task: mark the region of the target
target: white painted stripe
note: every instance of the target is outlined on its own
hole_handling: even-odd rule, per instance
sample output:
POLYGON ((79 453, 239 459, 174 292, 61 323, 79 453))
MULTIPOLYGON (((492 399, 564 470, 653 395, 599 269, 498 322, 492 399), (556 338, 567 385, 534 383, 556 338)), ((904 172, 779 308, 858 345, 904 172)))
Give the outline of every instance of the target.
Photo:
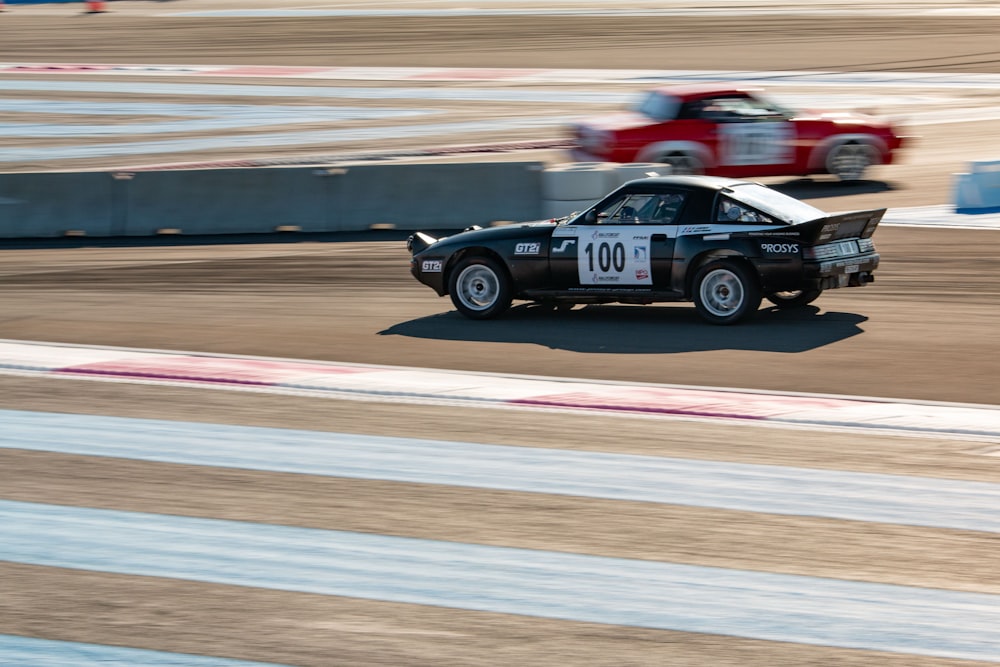
POLYGON ((925 227, 944 229, 1000 229, 1000 212, 965 214, 956 213, 954 205, 934 205, 928 206, 889 209, 879 225, 894 226, 925 227))
POLYGON ((0 560, 113 573, 159 577, 628 626, 728 635, 768 640, 995 662, 1000 661, 1000 596, 523 549, 495 547, 335 531, 0 501, 0 560))
POLYGON ((274 663, 253 662, 223 658, 164 652, 141 649, 63 641, 0 634, 0 664, 11 667, 283 667, 274 663))
MULTIPOLYGON (((536 103, 550 103, 555 99, 566 104, 589 103, 621 104, 633 99, 633 93, 542 90, 437 87, 433 88, 402 87, 394 86, 377 88, 296 86, 284 85, 194 83, 182 84, 140 82, 88 81, 70 80, 66 81, 10 79, 0 81, 0 90, 43 92, 80 92, 117 94, 122 93, 195 97, 202 96, 232 96, 266 98, 281 97, 300 97, 369 100, 491 101, 536 103)), ((242 105, 207 105, 191 103, 61 102, 49 100, 0 100, 6 110, 36 113, 144 113, 171 114, 214 113, 216 108, 221 113, 255 113, 254 108, 269 109, 265 106, 249 107, 242 105)), ((303 114, 336 107, 303 107, 292 106, 279 108, 283 112, 301 109, 303 114)), ((367 107, 355 107, 359 113, 380 110, 367 107)))
POLYGON ((161 351, 145 351, 0 340, 0 373, 38 375, 195 386, 388 402, 569 411, 581 414, 608 413, 691 419, 751 421, 760 425, 829 429, 838 428, 904 435, 931 436, 990 441, 1000 441, 1000 409, 996 406, 923 402, 813 394, 803 394, 659 384, 616 383, 566 378, 523 376, 411 368, 161 351))
POLYGON ((0 100, 0 112, 19 114, 31 121, 0 124, 0 136, 56 138, 76 138, 83 136, 158 134, 173 132, 204 132, 256 128, 264 126, 304 123, 338 123, 411 120, 415 117, 431 115, 443 112, 426 109, 378 108, 351 106, 322 106, 229 105, 190 103, 100 102, 45 100, 0 100), (91 116, 90 123, 34 122, 38 114, 91 116), (115 118, 109 121, 108 116, 134 117, 149 116, 166 116, 171 118, 151 121, 115 118))
POLYGON ((10 411, 0 411, 0 448, 314 475, 443 485, 716 508, 743 511, 1000 533, 1000 484, 672 458, 359 435, 152 420, 10 411))
MULTIPOLYGON (((5 62, 0 64, 0 74, 18 74, 29 76, 42 74, 139 76, 185 76, 314 79, 382 81, 501 81, 509 83, 617 83, 647 86, 669 83, 728 82, 754 83, 785 87, 820 86, 856 88, 860 86, 875 86, 883 90, 889 88, 960 89, 969 88, 1000 89, 1000 73, 922 72, 854 72, 803 70, 687 70, 617 69, 563 69, 430 67, 348 67, 314 68, 267 66, 132 65, 5 62)), ((313 94, 321 95, 320 89, 312 88, 313 94)))

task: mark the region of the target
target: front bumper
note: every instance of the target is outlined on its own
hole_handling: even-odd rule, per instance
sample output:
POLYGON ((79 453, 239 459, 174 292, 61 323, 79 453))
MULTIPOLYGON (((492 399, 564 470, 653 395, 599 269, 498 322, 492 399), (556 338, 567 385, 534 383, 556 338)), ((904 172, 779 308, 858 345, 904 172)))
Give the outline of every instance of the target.
POLYGON ((430 287, 440 296, 444 296, 447 292, 444 275, 445 261, 445 257, 437 257, 415 256, 411 260, 411 274, 421 283, 430 287))

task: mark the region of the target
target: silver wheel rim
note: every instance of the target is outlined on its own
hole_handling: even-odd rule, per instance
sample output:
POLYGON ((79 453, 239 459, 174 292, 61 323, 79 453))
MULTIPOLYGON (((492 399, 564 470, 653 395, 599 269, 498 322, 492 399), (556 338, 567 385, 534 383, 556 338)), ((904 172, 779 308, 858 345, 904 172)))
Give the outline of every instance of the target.
POLYGON ((843 180, 858 180, 872 162, 868 146, 858 144, 847 144, 837 148, 832 156, 830 161, 829 170, 843 180))
POLYGON ((743 304, 745 297, 744 287, 738 276, 728 269, 717 269, 708 273, 702 281, 699 290, 701 301, 707 311, 716 317, 731 317, 743 304))
POLYGON ((457 295, 462 304, 471 310, 480 311, 488 309, 496 303, 500 293, 500 280, 494 271, 485 265, 475 264, 467 267, 460 273, 456 281, 457 295))

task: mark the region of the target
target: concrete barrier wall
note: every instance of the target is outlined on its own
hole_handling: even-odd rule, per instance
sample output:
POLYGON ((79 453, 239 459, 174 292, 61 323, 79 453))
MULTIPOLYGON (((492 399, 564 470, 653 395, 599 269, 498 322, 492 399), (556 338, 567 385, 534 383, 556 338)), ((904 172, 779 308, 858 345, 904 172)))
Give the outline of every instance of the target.
POLYGON ((148 172, 136 172, 127 183, 127 203, 124 226, 115 230, 115 235, 142 236, 170 230, 185 234, 271 233, 280 227, 297 226, 310 231, 331 231, 327 192, 330 184, 325 177, 315 176, 312 170, 301 168, 266 168, 262 169, 218 169, 148 172))
POLYGON ((474 224, 486 225, 499 220, 522 221, 542 218, 541 176, 544 166, 538 162, 494 163, 404 164, 368 165, 321 168, 305 167, 181 170, 122 173, 101 172, 0 174, 0 238, 38 238, 71 235, 102 236, 142 236, 169 233, 192 235, 250 233, 266 233, 286 229, 314 232, 356 231, 387 224, 399 229, 460 228, 474 224))
POLYGON ((113 236, 113 227, 123 222, 126 192, 124 184, 106 173, 85 172, 81 173, 33 173, 0 174, 0 238, 13 238, 59 236, 71 231, 94 236, 113 236))

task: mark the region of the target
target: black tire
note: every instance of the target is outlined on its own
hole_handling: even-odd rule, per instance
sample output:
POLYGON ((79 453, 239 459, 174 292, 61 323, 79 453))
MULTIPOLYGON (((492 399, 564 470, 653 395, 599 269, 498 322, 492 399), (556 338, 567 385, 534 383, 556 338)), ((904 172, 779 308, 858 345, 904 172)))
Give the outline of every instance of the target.
POLYGON ((471 319, 490 319, 499 316, 510 307, 512 300, 512 290, 511 281, 504 267, 491 257, 473 256, 460 260, 449 275, 449 293, 454 306, 463 315, 471 319))
POLYGON ((731 260, 717 260, 709 263, 698 270, 693 283, 693 296, 696 309, 701 317, 712 324, 723 325, 731 325, 746 319, 754 314, 760 305, 762 297, 758 281, 747 266, 740 262, 731 260))
POLYGON ((866 143, 849 142, 837 146, 832 149, 827 157, 827 170, 842 181, 854 181, 861 180, 870 166, 878 162, 874 148, 866 143))
POLYGON ((766 298, 779 309, 789 309, 802 307, 811 303, 817 299, 821 294, 823 290, 817 289, 811 290, 803 290, 778 292, 767 294, 766 298))

